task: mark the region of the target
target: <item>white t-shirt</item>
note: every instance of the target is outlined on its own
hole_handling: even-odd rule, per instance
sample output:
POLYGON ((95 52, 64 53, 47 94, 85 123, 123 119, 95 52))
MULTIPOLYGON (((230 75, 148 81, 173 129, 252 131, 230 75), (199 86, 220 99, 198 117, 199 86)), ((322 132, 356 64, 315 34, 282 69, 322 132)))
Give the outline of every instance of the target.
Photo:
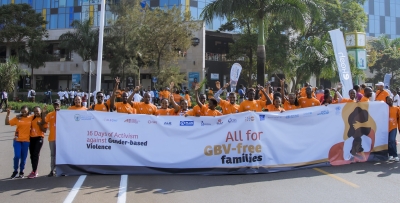
POLYGON ((64 91, 64 96, 67 100, 69 97, 68 91, 64 91))
POLYGON ((369 99, 369 101, 375 101, 376 93, 374 92, 372 92, 372 95, 369 99))
POLYGON ((400 106, 400 97, 397 93, 395 97, 394 95, 393 102, 393 106, 400 106))
POLYGON ((60 100, 64 100, 64 92, 62 91, 60 91, 57 93, 60 99, 60 100))
POLYGON ((140 94, 136 93, 135 95, 134 93, 134 102, 140 102, 142 99, 143 98, 140 94))
POLYGON ((73 91, 69 91, 68 93, 70 98, 74 98, 75 94, 75 92, 73 91))

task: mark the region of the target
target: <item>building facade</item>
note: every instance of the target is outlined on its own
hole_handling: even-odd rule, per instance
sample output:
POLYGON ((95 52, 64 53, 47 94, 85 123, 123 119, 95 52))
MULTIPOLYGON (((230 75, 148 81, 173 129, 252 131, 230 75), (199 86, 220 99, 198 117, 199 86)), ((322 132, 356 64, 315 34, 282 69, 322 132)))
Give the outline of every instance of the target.
MULTIPOLYGON (((49 36, 46 41, 49 45, 49 53, 53 55, 52 60, 47 62, 45 67, 34 69, 34 78, 22 78, 18 86, 23 89, 30 87, 26 82, 33 80, 33 88, 40 89, 45 89, 50 88, 54 90, 61 88, 73 88, 72 79, 75 75, 80 74, 81 82, 80 86, 82 90, 87 91, 89 76, 83 69, 84 63, 81 57, 75 53, 66 54, 65 50, 59 48, 59 36, 68 31, 72 31, 71 23, 75 20, 83 21, 92 18, 94 27, 99 26, 100 22, 101 0, 0 0, 0 5, 25 3, 30 5, 35 9, 37 13, 41 13, 43 17, 48 23, 46 26, 49 32, 49 36)), ((182 73, 187 73, 187 84, 196 76, 198 81, 200 81, 207 76, 207 71, 205 61, 206 56, 205 45, 205 30, 217 30, 219 26, 227 21, 223 19, 215 19, 211 24, 205 24, 199 21, 202 9, 213 0, 143 0, 142 3, 153 8, 158 7, 167 9, 179 5, 184 12, 190 12, 193 20, 198 21, 203 24, 201 29, 193 33, 194 37, 199 39, 199 44, 195 46, 190 47, 179 61, 182 73)), ((113 80, 107 61, 103 61, 102 68, 102 83, 101 88, 105 90, 110 90, 113 86, 113 80)), ((141 70, 140 81, 143 87, 154 86, 150 69, 141 70)), ((110 10, 110 4, 119 3, 120 0, 106 0, 105 26, 109 25, 110 20, 114 20, 116 17, 110 10)), ((5 57, 5 47, 0 45, 0 59, 5 57)), ((92 87, 95 87, 95 76, 92 76, 92 87)), ((222 60, 222 58, 212 58, 212 60, 222 60)), ((20 67, 28 69, 23 63, 20 67)), ((138 80, 134 82, 138 85, 138 80)), ((220 53, 227 52, 226 50, 220 53)))
POLYGON ((400 37, 400 0, 367 0, 363 6, 366 13, 368 17, 368 24, 366 30, 367 35, 373 37, 378 37, 381 35, 386 35, 392 39, 400 37))

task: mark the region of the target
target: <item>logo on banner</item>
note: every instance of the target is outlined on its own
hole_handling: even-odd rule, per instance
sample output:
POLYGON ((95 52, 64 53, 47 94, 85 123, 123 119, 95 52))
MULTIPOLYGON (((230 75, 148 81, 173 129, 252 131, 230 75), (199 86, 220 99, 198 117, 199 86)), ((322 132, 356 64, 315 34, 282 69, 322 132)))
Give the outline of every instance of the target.
POLYGON ((329 114, 329 110, 324 110, 319 113, 316 115, 328 115, 329 114))
POLYGON ((223 123, 221 119, 220 119, 218 119, 217 124, 218 125, 224 124, 223 123))
POLYGON ((341 113, 341 108, 342 107, 338 106, 335 108, 336 114, 336 115, 340 115, 341 113))
POLYGON ((148 120, 148 124, 157 124, 157 121, 148 120))
POLYGON ((180 121, 180 126, 194 126, 194 121, 180 121))
POLYGON ((138 124, 140 121, 136 119, 127 119, 123 122, 130 123, 138 124))
POLYGON ((252 116, 247 116, 249 117, 245 117, 245 121, 250 121, 250 122, 254 121, 254 117, 252 116))
POLYGON ((312 116, 312 112, 307 112, 302 114, 303 117, 307 117, 312 116))
POLYGON ((236 123, 238 121, 236 119, 230 118, 228 119, 228 123, 236 123))
POLYGON ((297 118, 301 116, 299 114, 295 114, 293 115, 288 115, 284 118, 288 119, 297 118))
POLYGON ((206 123, 203 121, 201 121, 201 126, 212 125, 210 123, 206 123))
POLYGON ((259 115, 260 121, 266 120, 265 119, 265 115, 259 115))
POLYGON ((164 122, 164 125, 172 125, 171 122, 164 122))
POLYGON ((77 121, 91 120, 95 118, 93 116, 85 115, 75 114, 74 116, 74 120, 77 121))
POLYGON ((103 120, 106 122, 117 122, 119 120, 115 119, 107 119, 107 118, 103 120))

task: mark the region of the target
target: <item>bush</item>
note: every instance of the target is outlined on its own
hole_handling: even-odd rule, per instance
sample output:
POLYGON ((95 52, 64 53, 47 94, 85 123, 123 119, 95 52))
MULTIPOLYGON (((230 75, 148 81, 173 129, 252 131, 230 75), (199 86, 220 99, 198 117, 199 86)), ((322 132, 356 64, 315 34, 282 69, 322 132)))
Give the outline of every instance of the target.
MULTIPOLYGON (((8 104, 11 108, 13 110, 20 111, 21 107, 23 106, 27 106, 29 110, 29 111, 33 111, 33 108, 36 106, 38 106, 43 109, 43 108, 45 104, 41 103, 23 102, 9 102, 8 104)), ((50 112, 54 111, 53 105, 47 105, 47 109, 49 113, 50 112)), ((61 106, 61 109, 66 109, 69 107, 65 106, 61 106)))

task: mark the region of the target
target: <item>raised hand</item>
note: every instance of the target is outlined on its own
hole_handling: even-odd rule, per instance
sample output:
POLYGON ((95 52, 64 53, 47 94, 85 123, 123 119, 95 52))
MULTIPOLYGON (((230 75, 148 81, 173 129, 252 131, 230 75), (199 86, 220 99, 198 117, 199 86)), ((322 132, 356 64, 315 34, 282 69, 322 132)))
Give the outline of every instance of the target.
POLYGON ((42 111, 44 112, 42 113, 46 113, 48 109, 47 110, 47 105, 45 104, 42 111))
POLYGON ((229 82, 225 84, 224 87, 225 89, 231 84, 229 82))
POLYGON ((8 107, 10 108, 7 108, 6 112, 7 110, 7 115, 8 117, 11 111, 11 107, 8 107))
POLYGON ((281 79, 283 80, 280 80, 281 85, 284 85, 285 79, 281 79))
POLYGON ((219 90, 221 88, 220 83, 221 82, 217 81, 214 83, 216 84, 216 88, 219 90))
POLYGON ((200 84, 196 84, 195 89, 196 91, 200 89, 200 84))
POLYGON ((118 77, 115 78, 116 83, 120 83, 120 78, 118 77))

